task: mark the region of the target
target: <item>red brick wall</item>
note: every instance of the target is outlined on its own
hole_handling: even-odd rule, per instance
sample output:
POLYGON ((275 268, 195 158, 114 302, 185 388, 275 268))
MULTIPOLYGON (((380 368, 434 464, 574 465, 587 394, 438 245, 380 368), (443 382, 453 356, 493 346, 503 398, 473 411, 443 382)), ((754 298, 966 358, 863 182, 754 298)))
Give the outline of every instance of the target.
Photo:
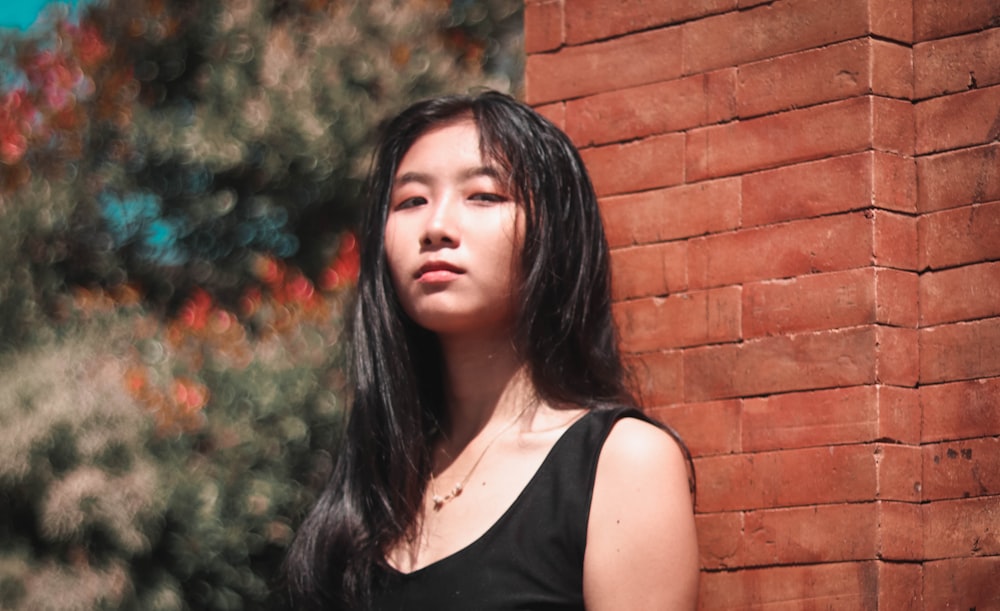
POLYGON ((702 566, 701 608, 943 609, 1000 608, 1000 2, 995 0, 526 0, 527 100, 563 127, 580 147, 600 193, 613 253, 617 318, 648 409, 682 431, 695 454, 702 566))

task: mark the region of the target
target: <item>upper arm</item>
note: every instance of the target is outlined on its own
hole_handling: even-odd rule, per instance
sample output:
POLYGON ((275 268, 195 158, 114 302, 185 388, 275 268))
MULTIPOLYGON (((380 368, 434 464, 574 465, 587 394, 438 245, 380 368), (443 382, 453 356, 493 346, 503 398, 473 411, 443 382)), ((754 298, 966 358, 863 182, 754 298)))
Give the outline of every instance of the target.
POLYGON ((695 609, 698 585, 698 554, 692 500, 689 489, 686 459, 676 441, 664 431, 646 422, 632 418, 625 418, 616 423, 605 443, 599 459, 589 520, 584 569, 584 596, 588 611, 627 610, 631 611, 695 609))

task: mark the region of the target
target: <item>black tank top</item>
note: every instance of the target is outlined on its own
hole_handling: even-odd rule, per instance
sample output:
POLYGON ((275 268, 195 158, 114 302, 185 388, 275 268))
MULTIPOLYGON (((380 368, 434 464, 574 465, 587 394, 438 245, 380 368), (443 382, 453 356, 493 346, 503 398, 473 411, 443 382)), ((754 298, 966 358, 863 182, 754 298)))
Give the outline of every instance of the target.
POLYGON ((376 611, 515 611, 583 610, 583 565, 590 505, 599 453, 613 424, 622 417, 648 418, 634 408, 591 410, 570 426, 556 442, 532 478, 506 512, 479 538, 464 548, 430 565, 406 574, 387 568, 377 577, 372 608, 376 611))

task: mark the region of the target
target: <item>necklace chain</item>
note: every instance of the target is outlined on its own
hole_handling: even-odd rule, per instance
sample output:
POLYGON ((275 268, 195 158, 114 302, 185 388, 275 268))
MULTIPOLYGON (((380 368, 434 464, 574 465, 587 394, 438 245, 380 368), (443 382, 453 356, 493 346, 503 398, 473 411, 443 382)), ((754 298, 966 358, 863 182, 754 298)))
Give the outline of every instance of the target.
POLYGON ((509 422, 495 435, 490 439, 464 477, 457 483, 443 496, 434 492, 435 477, 431 473, 430 480, 430 490, 432 494, 431 498, 434 510, 439 511, 448 502, 461 495, 466 485, 492 445, 517 422, 518 422, 526 412, 529 406, 526 406, 509 422))

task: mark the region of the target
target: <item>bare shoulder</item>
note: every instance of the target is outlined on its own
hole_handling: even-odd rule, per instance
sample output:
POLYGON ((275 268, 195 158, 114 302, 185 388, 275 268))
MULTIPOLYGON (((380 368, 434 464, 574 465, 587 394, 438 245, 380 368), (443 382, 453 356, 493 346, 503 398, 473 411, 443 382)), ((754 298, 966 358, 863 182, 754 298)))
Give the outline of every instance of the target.
POLYGON ((622 469, 646 471, 655 471, 662 468, 675 469, 679 468, 687 474, 686 458, 677 441, 663 429, 649 422, 635 418, 625 417, 616 422, 609 434, 602 450, 600 459, 607 471, 622 469))
POLYGON ((623 418, 616 423, 609 434, 600 455, 595 482, 592 509, 600 519, 604 512, 614 513, 618 524, 623 520, 636 521, 645 516, 656 518, 656 514, 668 514, 683 517, 693 513, 693 500, 690 493, 688 462, 677 440, 660 427, 636 418, 623 418), (638 506, 621 503, 625 499, 634 501, 638 506))
POLYGON ((663 429, 637 418, 623 418, 615 424, 608 436, 599 458, 589 521, 584 576, 584 593, 588 610, 597 611, 624 609, 693 609, 697 595, 698 573, 698 557, 692 499, 689 491, 687 461, 677 441, 663 429))

